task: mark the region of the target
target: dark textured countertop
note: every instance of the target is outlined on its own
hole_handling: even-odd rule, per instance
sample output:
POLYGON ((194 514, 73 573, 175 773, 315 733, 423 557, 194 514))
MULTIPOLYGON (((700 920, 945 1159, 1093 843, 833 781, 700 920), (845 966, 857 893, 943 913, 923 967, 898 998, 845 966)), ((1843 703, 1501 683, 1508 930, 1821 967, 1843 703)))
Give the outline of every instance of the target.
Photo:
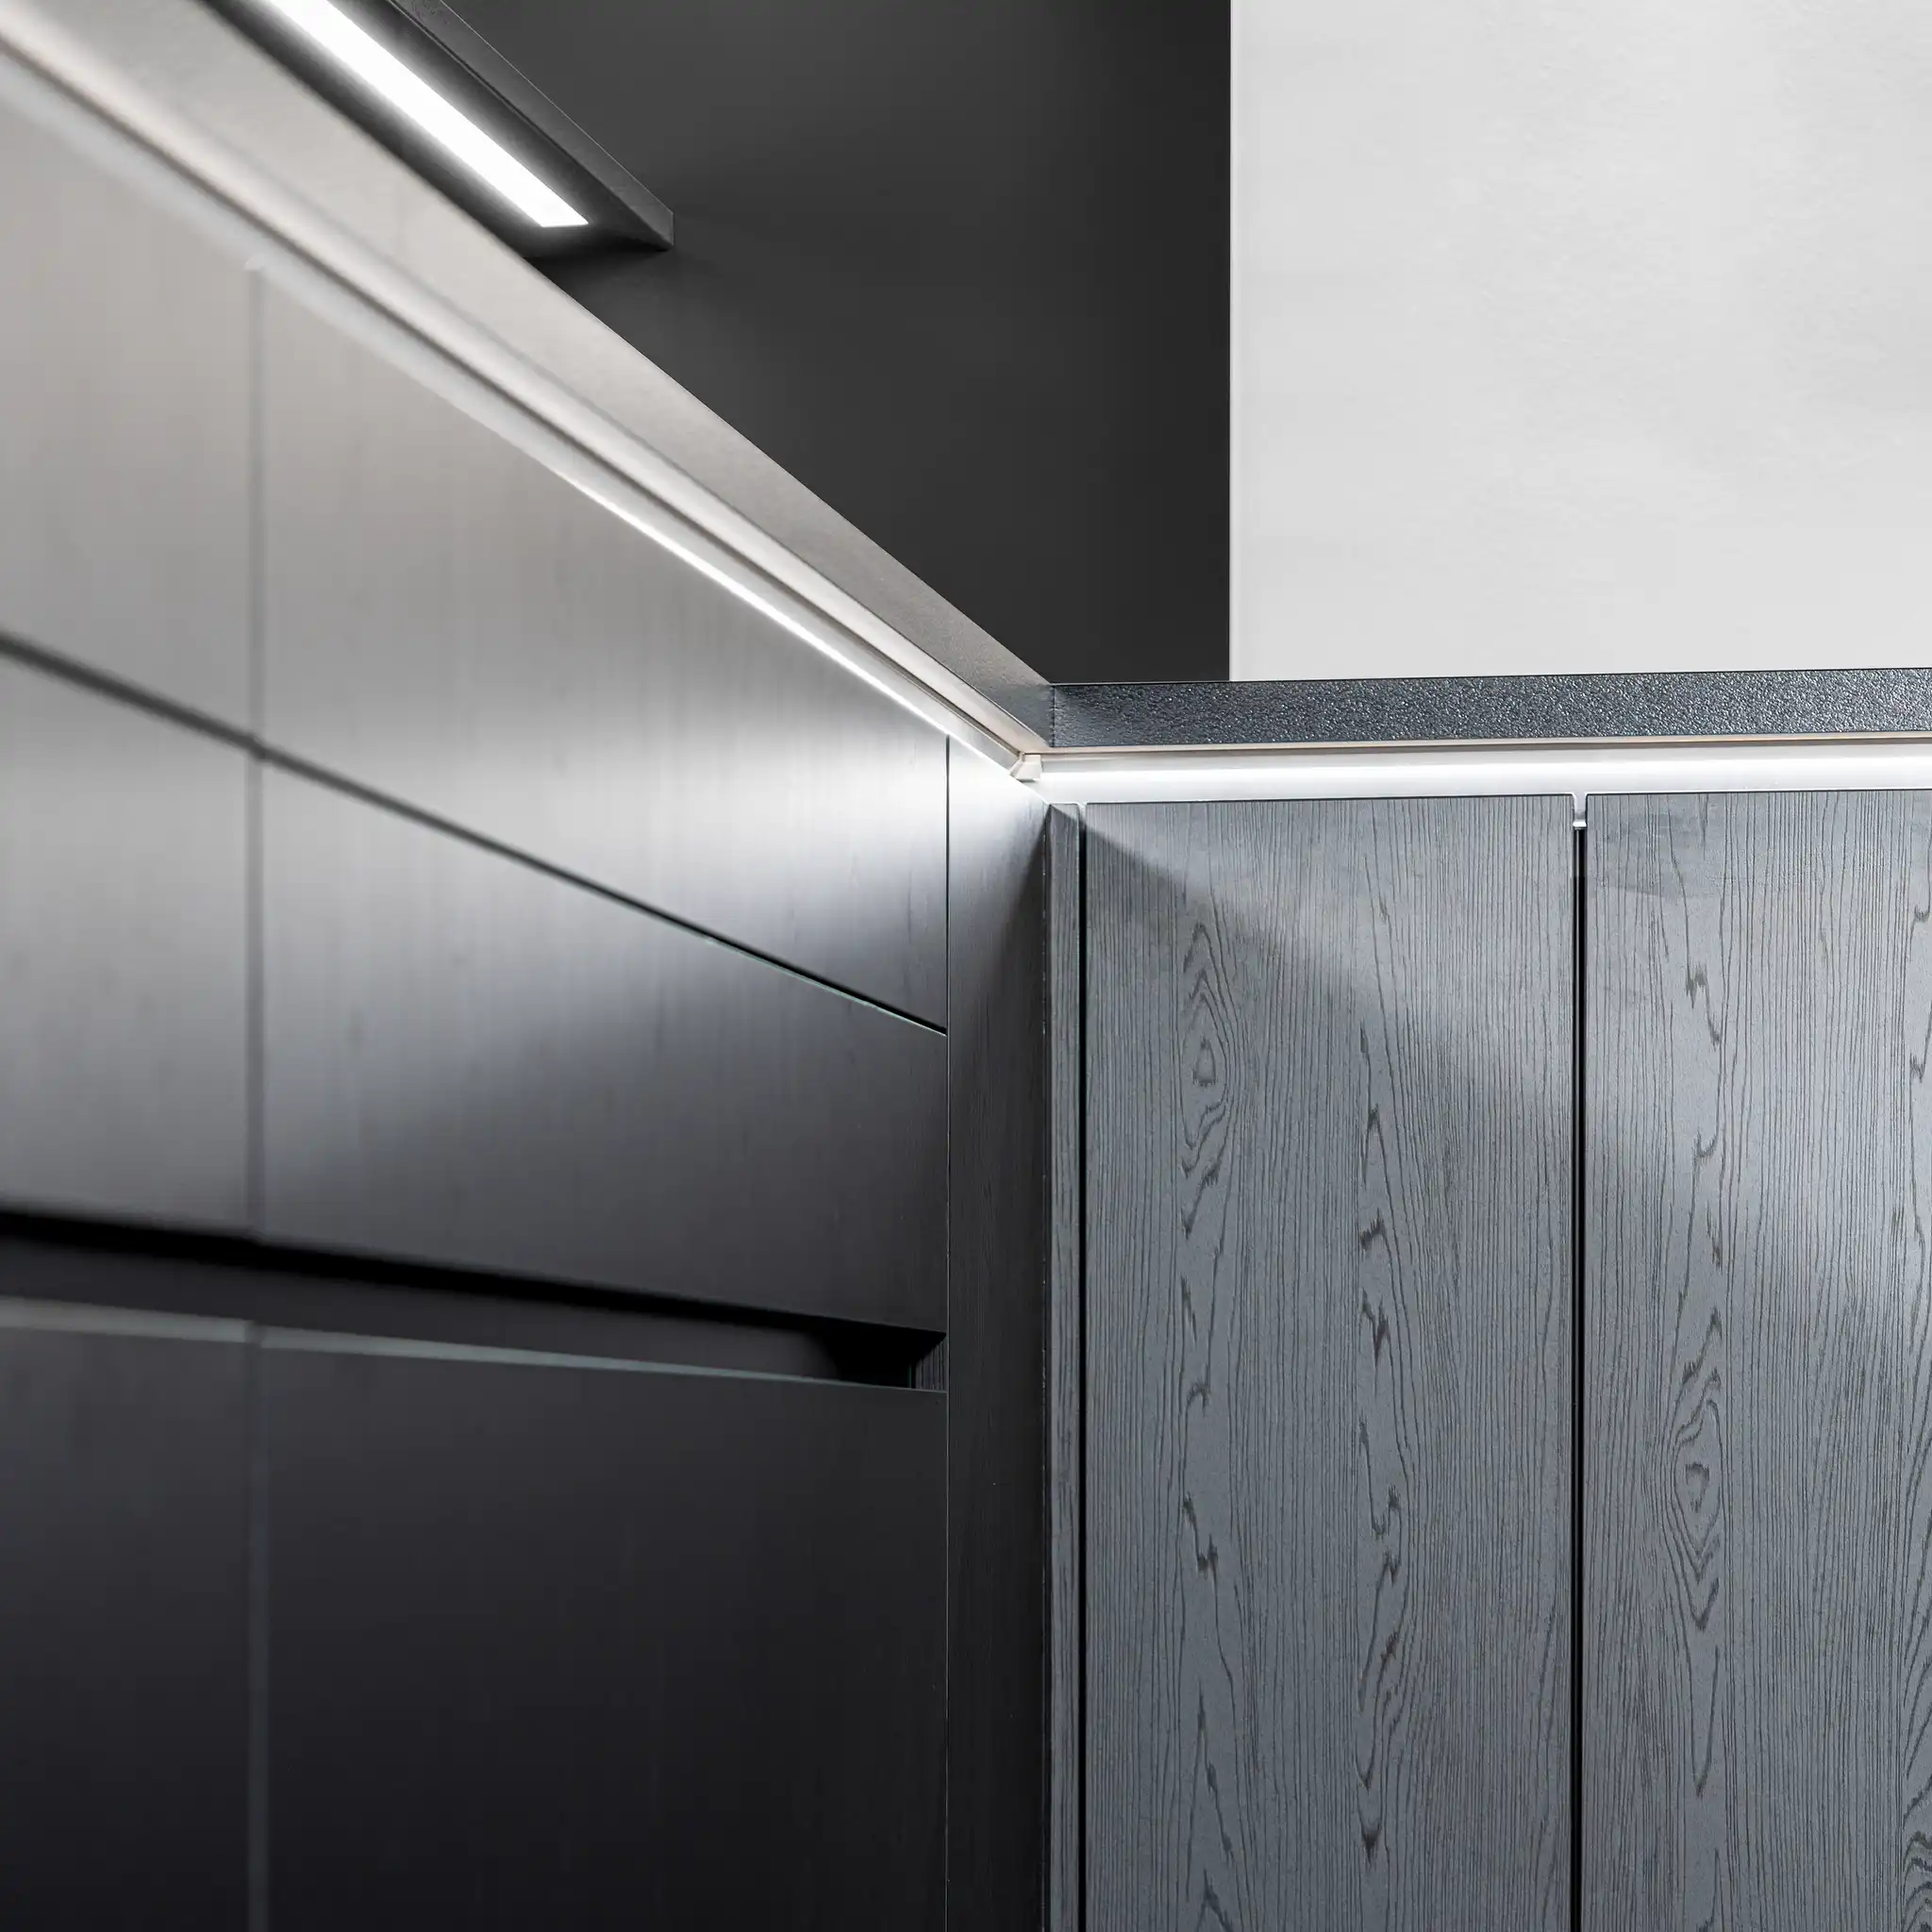
POLYGON ((1932 735, 1932 668, 1801 671, 1560 675, 1371 680, 1177 682, 1062 685, 1054 690, 1054 743, 1057 749, 1219 746, 1901 736, 1932 735))

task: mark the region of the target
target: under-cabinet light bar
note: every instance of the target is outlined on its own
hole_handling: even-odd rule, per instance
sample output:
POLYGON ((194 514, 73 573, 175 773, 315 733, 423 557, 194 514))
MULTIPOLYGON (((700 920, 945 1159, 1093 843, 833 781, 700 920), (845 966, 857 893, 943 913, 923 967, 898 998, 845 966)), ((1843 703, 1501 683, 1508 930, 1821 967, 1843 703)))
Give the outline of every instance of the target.
POLYGON ((269 8, 395 109, 536 225, 550 229, 586 226, 587 220, 477 125, 440 94, 329 0, 260 0, 269 8))
POLYGON ((1268 752, 1155 751, 1117 754, 1044 754, 1023 759, 1016 773, 1049 802, 1072 804, 1256 799, 1569 794, 1580 813, 1589 794, 1827 790, 1932 790, 1932 742, 1922 741, 1593 744, 1586 746, 1476 746, 1400 752, 1375 748, 1268 752))

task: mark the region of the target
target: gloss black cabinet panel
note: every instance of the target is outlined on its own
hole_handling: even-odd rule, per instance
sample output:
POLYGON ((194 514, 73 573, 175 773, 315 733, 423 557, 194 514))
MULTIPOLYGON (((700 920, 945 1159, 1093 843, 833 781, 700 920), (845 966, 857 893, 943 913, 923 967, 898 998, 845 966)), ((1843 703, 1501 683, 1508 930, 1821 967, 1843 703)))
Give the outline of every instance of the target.
POLYGON ((239 1932, 248 1924, 248 1375, 239 1327, 111 1316, 0 1301, 0 1924, 90 1932, 239 1932))
POLYGON ((1932 796, 1923 792, 1775 793, 1590 800, 1586 1082, 1583 1923, 1594 1932, 1699 1924, 1798 1932, 1823 1925, 1921 1928, 1932 1924, 1932 1262, 1927 1244, 1932 1154, 1926 1075, 1932 1012, 1932 796))
POLYGON ((1086 1463, 1088 1924, 1158 1932, 1209 1926, 1564 1931, 1571 1926, 1574 838, 1567 798, 1093 807, 1087 816, 1086 1463))
POLYGON ((265 776, 263 1107, 265 1230, 275 1239, 937 1332, 945 1322, 945 1036, 526 865, 305 779, 273 772, 265 776))
POLYGON ((49 675, 0 658, 0 1205, 241 1229, 248 1216, 247 757, 238 749, 49 675))
POLYGON ((944 1021, 946 744, 945 739, 372 348, 271 287, 264 293, 265 717, 270 739, 304 758, 734 941, 919 1018, 944 1021))
POLYGON ((769 1379, 274 1346, 262 1367, 270 1539, 271 1921, 278 1932, 417 1932, 420 1927, 795 1926, 831 1932, 938 1932, 943 1923, 945 1398, 924 1393, 769 1379))
POLYGON ((186 192, 133 179, 120 145, 14 69, 0 80, 0 633, 127 681, 233 724, 246 724, 249 698, 252 295, 243 261, 180 209, 186 192))

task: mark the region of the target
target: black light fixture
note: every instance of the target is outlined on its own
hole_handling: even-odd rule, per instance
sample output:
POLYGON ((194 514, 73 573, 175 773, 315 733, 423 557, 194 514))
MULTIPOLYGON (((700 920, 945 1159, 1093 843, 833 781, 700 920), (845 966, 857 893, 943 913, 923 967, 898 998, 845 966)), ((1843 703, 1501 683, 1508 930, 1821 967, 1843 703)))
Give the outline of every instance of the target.
POLYGON ((211 0, 211 4, 519 250, 534 258, 613 242, 663 250, 673 244, 671 211, 441 0, 211 0))

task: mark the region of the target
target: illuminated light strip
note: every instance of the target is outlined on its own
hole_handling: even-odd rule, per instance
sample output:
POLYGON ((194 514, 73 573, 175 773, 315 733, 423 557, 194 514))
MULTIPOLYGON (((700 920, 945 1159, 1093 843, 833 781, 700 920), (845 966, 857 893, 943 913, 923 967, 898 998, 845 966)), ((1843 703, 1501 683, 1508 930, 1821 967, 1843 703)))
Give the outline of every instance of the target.
POLYGON ((896 678, 874 669, 837 641, 839 628, 827 618, 824 632, 792 609, 781 598, 762 592, 736 572, 609 491, 582 476, 553 465, 554 473, 592 502, 832 662, 844 672, 971 752, 1013 776, 1024 756, 970 719, 909 672, 896 678))
POLYGON ((498 142, 327 0, 260 0, 374 92, 535 225, 546 228, 584 227, 588 221, 498 142))
POLYGON ((1568 794, 1579 813, 1589 794, 1823 790, 1932 790, 1932 741, 1902 741, 1541 746, 1479 746, 1410 752, 1374 749, 1246 752, 1153 751, 1118 754, 1044 754, 1023 759, 1016 774, 1050 803, 1074 803, 1568 794))

